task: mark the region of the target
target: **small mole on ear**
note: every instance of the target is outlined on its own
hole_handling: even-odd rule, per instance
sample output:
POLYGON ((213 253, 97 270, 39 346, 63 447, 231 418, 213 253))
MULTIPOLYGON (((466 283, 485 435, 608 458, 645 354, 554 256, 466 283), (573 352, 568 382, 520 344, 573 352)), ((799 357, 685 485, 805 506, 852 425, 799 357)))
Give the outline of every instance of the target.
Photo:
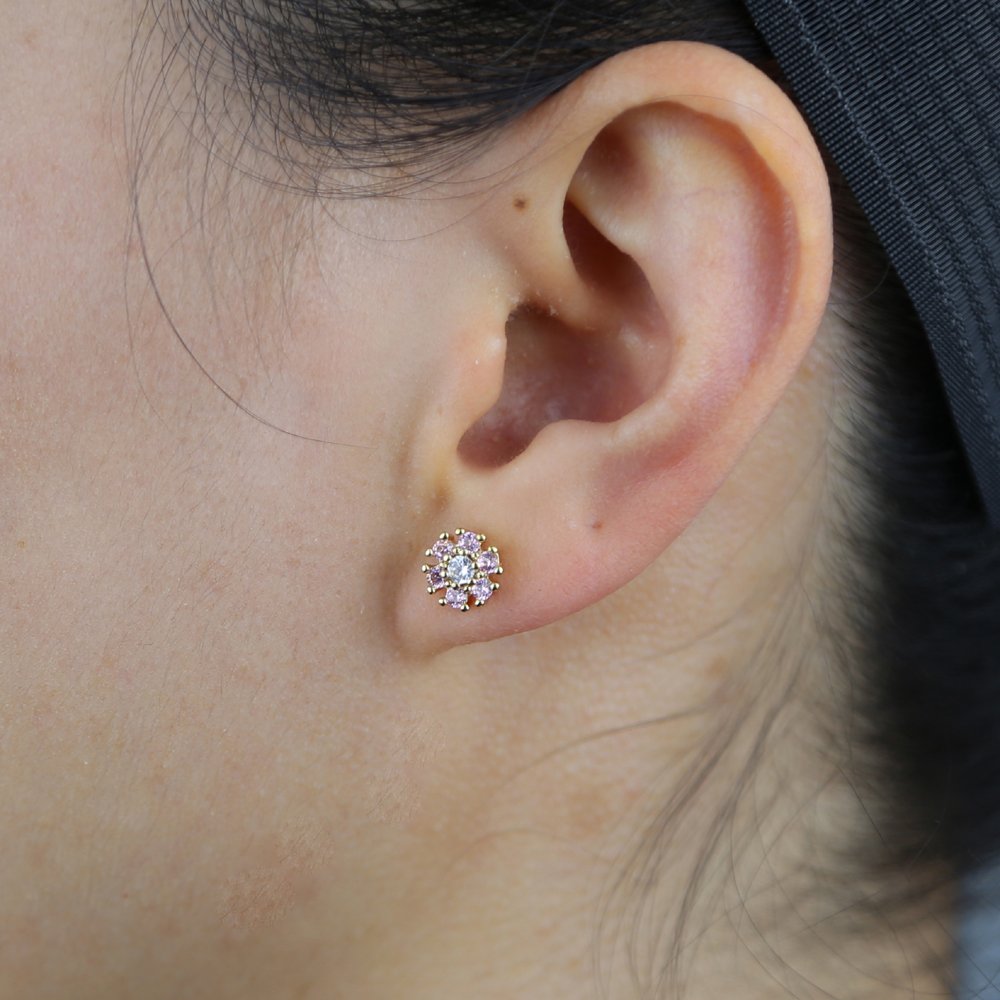
POLYGON ((528 206, 528 200, 523 196, 519 196, 515 198, 513 203, 515 208, 520 211, 524 211, 528 206))
POLYGON ((597 520, 593 522, 591 526, 593 530, 601 530, 604 526, 602 520, 597 520))

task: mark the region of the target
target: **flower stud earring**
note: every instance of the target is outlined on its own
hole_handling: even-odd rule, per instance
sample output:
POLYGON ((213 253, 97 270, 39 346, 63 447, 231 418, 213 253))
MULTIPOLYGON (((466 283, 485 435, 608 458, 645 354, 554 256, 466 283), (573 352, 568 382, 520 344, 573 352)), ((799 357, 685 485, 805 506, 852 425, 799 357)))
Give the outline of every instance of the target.
POLYGON ((435 565, 423 565, 420 571, 426 575, 429 595, 445 589, 445 596, 437 601, 440 605, 464 612, 484 605, 501 585, 490 578, 503 573, 498 549, 494 546, 485 547, 486 535, 457 528, 453 536, 443 532, 434 544, 424 555, 438 559, 435 565))

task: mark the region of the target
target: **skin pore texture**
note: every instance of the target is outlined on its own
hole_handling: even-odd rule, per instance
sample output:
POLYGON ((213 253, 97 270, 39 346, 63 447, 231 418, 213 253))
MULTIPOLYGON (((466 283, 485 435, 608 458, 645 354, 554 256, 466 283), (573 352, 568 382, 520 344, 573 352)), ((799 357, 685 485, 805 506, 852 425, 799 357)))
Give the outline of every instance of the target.
POLYGON ((0 998, 417 1000, 678 997, 885 997, 946 994, 949 939, 946 903, 924 899, 916 916, 879 910, 881 894, 897 887, 860 864, 877 835, 844 774, 843 680, 823 648, 823 516, 829 505, 839 323, 825 314, 832 250, 826 173, 808 131, 784 93, 739 58, 701 45, 653 45, 609 60, 491 141, 458 170, 404 198, 317 199, 258 181, 275 166, 219 124, 217 147, 200 141, 180 66, 135 61, 136 7, 119 1, 14 0, 0 44, 0 462, 0 998), (506 557, 502 591, 466 616, 438 607, 421 584, 422 550, 456 525, 489 533, 506 557))

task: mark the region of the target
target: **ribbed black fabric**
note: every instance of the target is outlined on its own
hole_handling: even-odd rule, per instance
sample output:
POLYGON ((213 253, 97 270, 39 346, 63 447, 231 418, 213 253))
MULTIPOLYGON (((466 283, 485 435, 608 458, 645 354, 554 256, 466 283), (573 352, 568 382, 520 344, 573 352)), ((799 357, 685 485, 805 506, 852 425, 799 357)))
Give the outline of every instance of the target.
POLYGON ((749 12, 789 81, 808 120, 837 163, 891 258, 928 334, 967 455, 991 523, 1000 529, 1000 0, 744 0, 749 12))

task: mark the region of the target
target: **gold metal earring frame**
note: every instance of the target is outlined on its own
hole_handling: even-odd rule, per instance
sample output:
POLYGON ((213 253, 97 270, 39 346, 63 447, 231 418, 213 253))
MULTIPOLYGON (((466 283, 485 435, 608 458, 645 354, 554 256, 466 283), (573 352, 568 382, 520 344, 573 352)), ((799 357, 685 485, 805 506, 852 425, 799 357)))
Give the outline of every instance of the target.
POLYGON ((503 574, 499 550, 494 546, 485 546, 487 535, 459 528, 452 534, 442 533, 432 547, 426 550, 425 556, 439 560, 433 565, 425 564, 420 568, 426 577, 428 593, 432 595, 444 590, 446 595, 438 600, 439 605, 463 612, 484 606, 496 591, 500 589, 500 583, 490 578, 503 574))

